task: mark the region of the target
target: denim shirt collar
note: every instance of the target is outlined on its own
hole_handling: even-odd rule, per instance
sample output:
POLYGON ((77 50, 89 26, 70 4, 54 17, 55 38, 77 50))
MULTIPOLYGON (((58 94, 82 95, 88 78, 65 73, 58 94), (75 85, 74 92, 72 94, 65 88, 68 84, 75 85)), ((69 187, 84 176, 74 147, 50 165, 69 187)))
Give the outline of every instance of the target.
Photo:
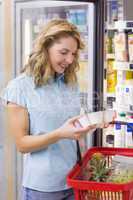
POLYGON ((60 84, 64 83, 64 73, 62 74, 56 74, 55 77, 51 77, 48 81, 48 84, 51 84, 56 83, 59 87, 60 85, 60 84))
POLYGON ((62 82, 64 82, 64 73, 62 74, 56 74, 55 77, 55 82, 57 82, 57 83, 61 81, 62 82))

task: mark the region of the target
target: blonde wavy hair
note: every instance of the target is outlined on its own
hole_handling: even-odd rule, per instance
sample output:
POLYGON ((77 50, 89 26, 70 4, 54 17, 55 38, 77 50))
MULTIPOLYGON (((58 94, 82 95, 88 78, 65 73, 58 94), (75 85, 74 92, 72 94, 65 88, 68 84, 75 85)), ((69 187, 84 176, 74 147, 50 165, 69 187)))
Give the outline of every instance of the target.
MULTIPOLYGON (((59 19, 57 20, 51 20, 42 30, 36 39, 34 43, 32 52, 29 57, 27 63, 24 67, 23 73, 24 72, 26 72, 26 74, 31 75, 34 79, 35 86, 38 87, 47 84, 49 79, 52 77, 55 77, 55 73, 50 64, 48 53, 48 49, 53 45, 55 41, 63 37, 67 37, 70 36, 76 39, 78 46, 78 50, 84 48, 84 45, 82 41, 78 30, 76 26, 66 20, 59 19)), ((78 58, 79 56, 78 53, 72 64, 65 70, 64 75, 64 80, 66 84, 70 84, 72 85, 76 83, 77 81, 76 73, 79 69, 79 67, 78 58)))

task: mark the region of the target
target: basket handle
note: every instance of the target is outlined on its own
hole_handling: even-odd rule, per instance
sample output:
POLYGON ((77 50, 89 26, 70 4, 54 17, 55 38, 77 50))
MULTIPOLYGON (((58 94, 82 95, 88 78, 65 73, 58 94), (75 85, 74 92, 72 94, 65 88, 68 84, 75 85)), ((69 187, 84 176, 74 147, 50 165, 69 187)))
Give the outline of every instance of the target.
POLYGON ((76 140, 77 152, 77 163, 80 165, 82 165, 82 156, 80 147, 79 142, 80 141, 76 140))

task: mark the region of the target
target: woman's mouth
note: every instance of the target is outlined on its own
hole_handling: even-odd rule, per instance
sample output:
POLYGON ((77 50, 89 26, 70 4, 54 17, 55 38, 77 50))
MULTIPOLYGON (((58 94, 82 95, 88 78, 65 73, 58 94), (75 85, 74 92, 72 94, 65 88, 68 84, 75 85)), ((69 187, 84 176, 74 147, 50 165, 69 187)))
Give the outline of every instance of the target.
POLYGON ((69 66, 67 65, 60 65, 62 69, 66 70, 65 69, 69 66))

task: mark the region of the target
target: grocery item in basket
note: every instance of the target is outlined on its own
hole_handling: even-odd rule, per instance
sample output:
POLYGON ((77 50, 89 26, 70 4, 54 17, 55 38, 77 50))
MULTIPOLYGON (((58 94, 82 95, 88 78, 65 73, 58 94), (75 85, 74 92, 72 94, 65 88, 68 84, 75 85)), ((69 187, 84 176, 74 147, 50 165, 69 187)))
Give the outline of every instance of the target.
POLYGON ((112 170, 111 174, 108 179, 107 181, 109 182, 118 183, 127 183, 133 181, 133 158, 131 157, 116 155, 112 158, 112 170))
POLYGON ((115 112, 112 110, 104 110, 106 111, 101 111, 89 113, 85 115, 78 119, 78 120, 81 125, 81 126, 86 127, 90 125, 97 125, 97 127, 102 127, 100 126, 104 123, 108 123, 112 121, 113 121, 113 116, 114 118, 115 112))
MULTIPOLYGON (((133 158, 133 149, 122 148, 118 148, 98 147, 92 147, 94 148, 89 148, 85 155, 83 157, 82 162, 82 166, 79 166, 79 164, 76 164, 76 165, 70 172, 67 177, 67 181, 68 185, 72 187, 74 191, 75 195, 75 200, 133 200, 133 181, 129 183, 125 183, 119 184, 107 182, 99 182, 87 180, 82 179, 82 175, 85 169, 87 168, 89 160, 90 160, 92 155, 95 153, 101 153, 106 157, 106 161, 107 167, 111 167, 112 163, 112 159, 117 155, 123 156, 129 158, 133 158)), ((110 177, 110 172, 109 175, 110 177)))
POLYGON ((107 168, 106 159, 106 158, 102 153, 98 152, 93 154, 92 154, 91 158, 88 163, 86 168, 84 170, 82 174, 82 179, 85 180, 100 182, 106 182, 107 179, 111 170, 108 166, 107 168))
POLYGON ((118 169, 117 167, 116 171, 115 169, 113 173, 112 171, 112 174, 107 181, 107 182, 120 183, 127 183, 133 181, 133 169, 127 169, 129 168, 123 169, 125 168, 120 168, 118 169))

